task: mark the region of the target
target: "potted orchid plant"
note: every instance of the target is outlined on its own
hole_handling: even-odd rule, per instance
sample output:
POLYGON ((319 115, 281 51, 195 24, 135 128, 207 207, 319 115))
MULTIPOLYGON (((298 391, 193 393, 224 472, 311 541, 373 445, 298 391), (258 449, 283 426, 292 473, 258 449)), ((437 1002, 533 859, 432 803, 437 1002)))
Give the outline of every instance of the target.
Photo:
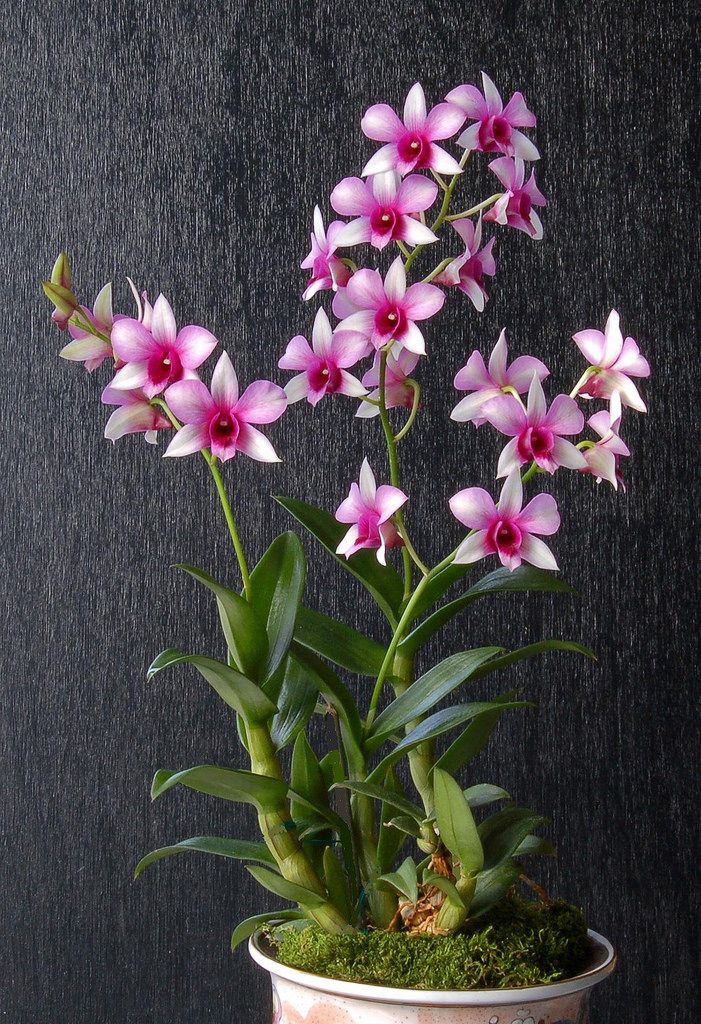
POLYGON ((466 425, 466 444, 488 425, 506 440, 488 490, 461 479, 445 513, 464 527, 463 539, 431 566, 417 549, 409 526, 416 486, 402 477, 400 454, 421 411, 420 364, 431 344, 432 322, 450 296, 482 312, 496 267, 489 229, 516 228, 538 241, 545 198, 524 166, 540 154, 523 130, 537 123, 520 92, 505 103, 485 73, 481 88, 461 84, 428 112, 420 83, 410 88, 401 117, 387 104, 374 105, 361 118, 363 135, 382 144, 357 177, 345 177, 331 192, 330 205, 343 218, 326 225, 315 208, 305 301, 331 293, 330 313, 319 305, 309 339, 299 334, 287 344, 278 365, 293 374, 284 386, 258 379, 242 390, 227 352, 219 354, 208 384, 199 376, 219 341, 202 326, 179 327, 164 295, 152 302, 132 284, 136 315, 114 315, 109 283, 90 308, 74 295, 69 258, 62 252, 43 288, 56 307, 52 319, 71 336, 60 355, 93 371, 107 363, 113 374, 101 396, 112 409, 104 433, 112 441, 134 432, 154 444, 165 439, 164 457, 202 456, 211 473, 241 575, 235 583, 189 565, 177 566, 210 592, 218 607, 226 653, 222 658, 167 649, 154 658, 147 677, 191 664, 234 714, 241 743, 230 765, 157 770, 151 790, 155 799, 177 786, 253 806, 262 838, 195 837, 149 853, 137 864, 136 875, 157 860, 194 850, 245 861, 255 880, 290 907, 249 918, 235 928, 232 947, 247 939, 252 957, 271 973, 276 1022, 370 1022, 381 1002, 385 1021, 584 1021, 589 990, 615 965, 611 945, 587 928, 580 910, 550 898, 526 872, 525 858, 552 853, 540 812, 521 807, 497 784, 463 776, 504 715, 529 706, 507 683, 498 697, 481 696, 480 681, 549 650, 593 656, 580 642, 548 638, 511 651, 494 645, 453 652, 436 664, 426 664, 423 647, 455 614, 504 592, 567 592, 550 540, 561 525, 558 504, 537 485, 566 471, 622 488, 621 460, 630 453, 620 435, 623 409, 646 411, 634 379, 649 376, 649 366, 612 311, 603 331, 587 327, 572 336, 584 358, 582 375, 570 390, 545 398, 551 370, 534 355, 510 359, 503 331, 487 358, 475 349, 453 378, 459 396, 451 418, 466 425), (266 464, 280 460, 265 430, 297 402, 337 401, 340 394, 356 404, 360 419, 376 418, 381 450, 349 466, 350 488, 334 510, 319 508, 297 496, 276 498, 292 520, 372 597, 385 630, 381 643, 305 604, 304 542, 294 530, 276 538, 251 568, 224 479, 242 455, 266 464), (466 165, 485 152, 499 189, 466 208, 466 165), (308 726, 318 715, 327 716, 335 738, 327 750, 314 749, 308 726), (357 249, 385 256, 383 271, 360 264, 357 249), (603 403, 585 423, 582 401, 603 403), (458 154, 450 155, 443 143, 457 135, 458 154), (483 559, 497 563, 480 576, 483 559))

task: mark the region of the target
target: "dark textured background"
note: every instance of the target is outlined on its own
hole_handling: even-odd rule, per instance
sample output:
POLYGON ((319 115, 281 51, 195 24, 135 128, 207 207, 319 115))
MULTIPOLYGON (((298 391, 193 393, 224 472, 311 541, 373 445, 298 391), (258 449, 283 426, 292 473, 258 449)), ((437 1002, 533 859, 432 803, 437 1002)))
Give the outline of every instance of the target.
MULTIPOLYGON (((236 580, 226 537, 201 459, 164 463, 139 438, 108 446, 97 381, 55 358, 60 343, 37 285, 61 246, 70 249, 83 296, 114 278, 118 305, 131 310, 124 275, 173 299, 179 323, 204 322, 228 345, 243 379, 271 375, 288 337, 311 326, 313 309, 298 302, 311 210, 345 173, 357 173, 374 146, 359 135, 359 117, 371 101, 399 102, 418 77, 432 100, 488 69, 505 95, 520 87, 538 115, 539 181, 549 199, 542 245, 512 231, 500 233, 494 294, 482 318, 461 301, 428 329, 432 358, 424 371, 428 409, 404 454, 419 548, 437 556, 459 537, 443 501, 459 486, 490 481, 496 447, 448 420, 452 376, 474 343, 489 349, 501 326, 509 327, 514 351, 531 351, 549 361, 566 391, 582 368, 570 334, 618 308, 653 365, 648 418, 629 416, 625 431, 633 449, 626 496, 565 473, 553 482, 564 506, 564 525, 554 545, 582 600, 508 599, 486 605, 442 635, 444 648, 552 634, 581 638, 599 649, 599 664, 551 656, 512 675, 541 706, 507 720, 476 772, 550 815, 561 858, 538 871, 554 891, 578 903, 621 950, 621 969, 595 996, 598 1023, 690 1020, 691 937, 695 932, 692 793, 694 640, 692 616, 698 436, 691 410, 697 345, 690 316, 696 266, 689 119, 696 121, 690 8, 684 2, 480 3, 313 4, 300 2, 18 2, 3 10, 2 274, 4 570, 8 588, 2 728, 4 814, 0 882, 10 950, 2 957, 0 1018, 11 1024, 225 1024, 268 1021, 267 980, 241 951, 232 959, 227 940, 236 920, 275 904, 237 865, 195 857, 165 862, 135 884, 129 879, 137 856, 159 844, 199 833, 253 835, 248 810, 178 791, 150 807, 148 789, 152 769, 208 762, 242 763, 231 715, 186 671, 145 684, 143 670, 155 651, 172 644, 206 652, 219 644, 212 606, 168 564, 184 559, 236 580)), ((378 436, 375 424, 357 426, 345 401, 295 409, 269 432, 287 461, 267 469, 240 458, 226 472, 236 492, 246 542, 255 554, 288 522, 267 496, 280 490, 334 507, 378 436)), ((364 596, 312 549, 309 599, 376 633, 364 596)))

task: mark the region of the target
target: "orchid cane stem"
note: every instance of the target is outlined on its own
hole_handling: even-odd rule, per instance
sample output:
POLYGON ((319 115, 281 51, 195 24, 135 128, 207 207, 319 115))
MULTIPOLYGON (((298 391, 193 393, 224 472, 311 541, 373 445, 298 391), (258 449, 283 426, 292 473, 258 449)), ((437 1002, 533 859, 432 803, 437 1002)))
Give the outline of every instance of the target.
POLYGON ((465 211, 446 216, 445 221, 450 222, 473 216, 502 198, 503 193, 495 193, 487 199, 465 211))
MULTIPOLYGON (((390 479, 392 486, 399 488, 399 471, 396 441, 390 423, 386 405, 386 368, 388 353, 388 347, 384 347, 380 354, 379 393, 379 414, 386 440, 390 467, 390 479)), ((405 540, 406 528, 401 510, 394 514, 400 534, 405 541, 402 551, 402 555, 404 567, 404 599, 406 600, 411 592, 412 586, 412 557, 410 549, 405 540)))

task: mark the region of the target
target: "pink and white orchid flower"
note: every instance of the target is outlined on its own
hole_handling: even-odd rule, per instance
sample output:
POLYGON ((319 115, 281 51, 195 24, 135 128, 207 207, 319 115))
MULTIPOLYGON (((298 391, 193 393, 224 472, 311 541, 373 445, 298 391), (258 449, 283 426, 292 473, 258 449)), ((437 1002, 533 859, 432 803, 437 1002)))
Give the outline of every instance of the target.
POLYGON ((116 320, 112 329, 111 341, 114 353, 125 365, 118 369, 111 383, 112 387, 119 390, 142 389, 148 398, 154 397, 175 381, 197 378, 195 371, 211 353, 218 343, 212 333, 200 326, 190 325, 177 330, 175 318, 171 306, 163 295, 159 295, 153 307, 150 329, 136 319, 126 318, 116 320))
POLYGON ((496 267, 492 252, 495 239, 490 239, 481 251, 482 221, 481 216, 476 225, 468 217, 452 222, 452 226, 466 245, 464 253, 451 261, 445 269, 434 280, 436 284, 446 287, 456 287, 468 296, 478 312, 483 312, 488 297, 484 284, 484 275, 495 276, 496 267))
POLYGON ((333 303, 333 312, 342 319, 336 330, 362 333, 376 350, 393 341, 419 355, 425 354, 424 337, 415 322, 433 317, 441 308, 446 297, 437 286, 420 282, 407 287, 404 265, 401 257, 397 257, 390 267, 383 282, 380 272, 372 269, 361 269, 353 275, 346 288, 336 294, 333 303))
POLYGON ((303 371, 287 382, 284 390, 290 404, 305 398, 314 406, 327 394, 338 393, 360 398, 366 394, 366 389, 357 378, 349 373, 347 368, 353 366, 368 352, 368 341, 363 335, 332 330, 327 314, 321 307, 317 312, 313 327, 311 348, 305 337, 298 335, 291 340, 278 364, 279 368, 303 371))
POLYGON ((586 462, 580 450, 562 436, 578 434, 584 427, 584 417, 576 402, 565 394, 557 395, 548 410, 540 379, 534 374, 529 390, 526 410, 520 400, 510 395, 502 395, 487 402, 482 408, 482 413, 497 430, 512 437, 501 453, 498 464, 497 477, 505 477, 515 468, 533 460, 539 468, 551 474, 559 467, 581 470, 586 468, 586 462))
POLYGON ((497 554, 502 564, 513 571, 524 561, 543 569, 558 570, 557 563, 549 547, 535 535, 553 535, 561 525, 556 500, 549 494, 538 494, 522 509, 523 491, 519 468, 515 468, 509 474, 502 488, 498 506, 486 490, 476 487, 464 489, 452 497, 449 502, 452 513, 461 523, 476 532, 464 539, 457 549, 454 561, 460 564, 469 564, 491 554, 497 554))
POLYGON ((539 159, 540 155, 536 147, 518 128, 536 126, 536 116, 528 109, 522 93, 515 92, 505 107, 495 83, 482 71, 483 95, 475 85, 462 85, 452 90, 446 97, 447 101, 455 105, 471 120, 476 122, 468 127, 456 141, 468 151, 501 152, 509 156, 531 161, 539 159))
POLYGON ((374 175, 366 182, 356 177, 344 178, 334 189, 330 197, 331 205, 337 213, 357 218, 342 227, 335 239, 337 246, 347 246, 367 242, 377 249, 382 249, 391 241, 403 241, 412 246, 437 242, 437 236, 424 224, 412 215, 425 211, 434 204, 437 194, 437 184, 420 175, 411 175, 402 181, 395 170, 374 175))
POLYGON ((361 129, 368 138, 385 143, 366 164, 362 172, 363 177, 385 171, 396 169, 404 176, 415 170, 431 169, 438 173, 451 175, 461 173, 460 164, 445 150, 437 145, 435 141, 449 139, 461 128, 465 120, 465 114, 453 104, 440 103, 427 112, 424 92, 420 83, 415 83, 410 90, 405 101, 402 121, 391 107, 386 104, 373 105, 366 112, 361 121, 361 129))
POLYGON ((338 257, 334 255, 338 245, 338 234, 346 225, 341 221, 332 221, 325 230, 320 208, 316 206, 314 210, 313 227, 310 252, 300 265, 302 269, 310 269, 312 274, 302 295, 303 300, 308 300, 321 290, 334 290, 346 284, 352 273, 349 267, 338 257))
POLYGON ((542 222, 533 207, 546 205, 547 201, 536 185, 534 172, 525 184, 525 169, 523 159, 517 158, 501 157, 491 162, 488 167, 497 177, 506 190, 502 196, 484 216, 484 220, 510 226, 528 233, 535 241, 543 238, 542 222))
POLYGON ((621 398, 619 391, 614 391, 611 397, 609 410, 601 410, 589 418, 588 425, 599 435, 599 439, 593 447, 586 447, 582 453, 587 465, 586 471, 594 475, 599 483, 603 479, 610 483, 617 491, 619 484, 625 492, 625 487, 619 467, 619 458, 630 456, 630 451, 619 435, 622 412, 621 398))
MULTIPOLYGON (((385 408, 404 407, 411 410, 414 400, 414 388, 407 383, 419 360, 419 356, 405 349, 400 349, 396 356, 391 353, 387 356, 385 375, 385 408)), ((380 367, 381 355, 377 352, 373 365, 363 376, 362 382, 365 387, 375 389, 366 397, 379 402, 380 367)), ((369 418, 379 415, 379 406, 363 401, 355 416, 362 418, 369 418)))
POLYGON ((541 381, 549 375, 550 371, 539 359, 529 356, 519 356, 509 366, 506 333, 503 329, 489 359, 488 367, 479 351, 473 351, 464 367, 459 370, 454 379, 455 389, 471 392, 457 404, 451 413, 451 419, 460 422, 473 422, 476 427, 488 421, 482 410, 487 402, 504 394, 506 388, 512 389, 521 394, 527 391, 535 375, 541 381))
MULTIPOLYGON (((67 328, 73 340, 65 345, 59 353, 60 357, 70 361, 83 362, 87 370, 91 372, 101 365, 103 361, 113 355, 112 346, 108 341, 67 321, 67 328)), ((112 306, 112 286, 109 282, 98 293, 92 310, 84 306, 78 307, 83 317, 91 323, 97 331, 109 338, 114 321, 112 306)))
POLYGON ((156 407, 152 406, 148 398, 142 390, 121 391, 109 385, 102 392, 101 400, 104 404, 118 406, 108 419, 104 433, 105 438, 113 442, 130 433, 144 433, 146 442, 155 445, 157 430, 171 429, 171 424, 167 417, 156 407))
POLYGON ((224 463, 239 451, 258 461, 267 462, 280 461, 270 441, 250 424, 272 423, 282 415, 287 405, 287 398, 283 389, 268 380, 258 380, 249 385, 240 397, 237 377, 227 352, 222 352, 212 376, 211 392, 201 380, 182 380, 171 385, 165 393, 165 398, 174 415, 185 424, 176 434, 164 454, 169 457, 184 456, 207 448, 224 463))
POLYGON ((577 392, 584 398, 611 398, 614 392, 619 391, 622 404, 644 413, 647 409, 631 377, 645 378, 650 375, 650 364, 640 353, 639 347, 632 337, 622 338, 619 315, 615 309, 610 313, 606 323, 604 333, 595 329, 588 329, 574 334, 573 339, 590 364, 590 373, 577 392))
POLYGON ((339 522, 352 525, 337 547, 336 552, 348 558, 363 548, 377 549, 377 559, 381 564, 386 565, 386 548, 400 546, 403 542, 391 518, 409 499, 400 489, 390 485, 382 485, 378 488, 368 460, 364 459, 360 473, 359 484, 352 483, 349 495, 341 504, 334 515, 339 522))

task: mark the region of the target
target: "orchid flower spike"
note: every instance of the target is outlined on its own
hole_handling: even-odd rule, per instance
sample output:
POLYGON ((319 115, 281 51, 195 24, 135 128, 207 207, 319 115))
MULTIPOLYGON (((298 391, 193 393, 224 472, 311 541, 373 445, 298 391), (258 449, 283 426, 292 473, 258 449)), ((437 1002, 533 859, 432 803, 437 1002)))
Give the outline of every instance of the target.
POLYGON ((182 379, 197 379, 196 368, 201 365, 217 345, 217 340, 212 333, 200 326, 190 325, 177 330, 175 318, 171 306, 163 295, 159 295, 153 307, 150 329, 136 319, 124 318, 115 320, 111 337, 114 353, 125 365, 118 369, 111 383, 113 389, 124 390, 142 389, 148 398, 153 398, 171 384, 182 379))
POLYGON ((488 297, 484 284, 484 275, 495 276, 496 267, 492 252, 495 239, 490 239, 481 251, 482 221, 481 216, 476 225, 468 218, 462 219, 452 222, 452 226, 465 244, 465 253, 451 261, 445 269, 434 280, 436 284, 446 287, 455 286, 469 297, 478 312, 483 312, 488 297))
POLYGON ((258 461, 265 462, 276 462, 280 461, 270 441, 250 424, 272 423, 282 415, 287 405, 287 398, 282 388, 267 380, 258 380, 249 385, 240 397, 237 377, 227 353, 223 351, 213 372, 211 390, 200 380, 183 380, 170 385, 165 394, 165 398, 174 415, 185 424, 176 434, 163 455, 170 457, 184 456, 207 448, 224 463, 239 451, 258 461))
POLYGON ((519 468, 515 468, 509 474, 502 488, 498 506, 486 490, 475 487, 462 490, 452 497, 449 502, 452 513, 461 523, 475 532, 465 538, 457 549, 454 561, 459 564, 469 564, 491 554, 497 554, 502 564, 513 571, 524 561, 543 569, 557 570, 558 566, 551 550, 536 535, 553 535, 560 527, 560 517, 555 499, 549 494, 538 494, 522 509, 523 491, 519 468))
POLYGON ((503 329, 489 359, 488 367, 479 351, 473 351, 464 367, 457 372, 454 381, 455 389, 471 392, 457 404, 451 413, 451 419, 460 422, 473 422, 476 427, 488 421, 483 412, 483 408, 487 402, 504 394, 507 389, 512 389, 521 395, 528 390, 534 375, 541 381, 549 375, 550 371, 539 359, 529 356, 519 356, 509 366, 506 333, 503 329))
POLYGON ((334 515, 340 523, 352 524, 335 551, 348 558, 363 548, 376 549, 378 562, 386 565, 386 548, 400 546, 403 542, 391 518, 409 499, 400 489, 390 485, 382 485, 378 488, 368 460, 364 459, 360 473, 359 484, 352 483, 349 495, 341 504, 334 515))
POLYGON ((501 157, 491 162, 488 167, 497 177, 506 190, 504 194, 484 216, 484 220, 511 226, 527 233, 535 240, 541 240, 543 236, 542 222, 533 207, 546 205, 547 201, 536 185, 534 172, 525 184, 525 170, 523 160, 518 158, 501 157))
POLYGON ((461 128, 465 120, 465 114, 454 105, 440 102, 427 113, 424 91, 419 82, 410 89, 405 102, 402 121, 391 107, 386 104, 373 105, 366 112, 361 121, 361 129, 368 138, 385 143, 366 164, 362 173, 362 177, 395 169, 403 176, 415 170, 430 169, 438 173, 451 175, 461 173, 461 165, 445 150, 437 145, 435 141, 449 139, 461 128))
POLYGON ((171 428, 171 424, 167 417, 156 407, 152 405, 143 390, 120 391, 109 385, 102 392, 101 400, 103 404, 118 406, 108 419, 104 433, 105 438, 113 442, 130 433, 143 433, 146 441, 155 445, 158 431, 171 428))
POLYGON ((528 108, 522 94, 516 91, 505 106, 492 80, 482 71, 483 95, 475 85, 461 85, 451 91, 446 97, 447 101, 455 105, 471 120, 476 122, 468 127, 457 139, 457 144, 469 151, 502 152, 507 156, 532 161, 540 159, 540 155, 536 147, 518 128, 536 126, 536 117, 528 108))
MULTIPOLYGON (((385 408, 404 407, 411 410, 414 400, 414 388, 407 382, 415 369, 420 357, 406 349, 399 349, 397 355, 388 354, 385 372, 385 408)), ((379 403, 380 391, 379 392, 381 354, 377 352, 371 368, 367 370, 362 379, 364 387, 374 389, 367 397, 379 403)), ((356 416, 362 418, 369 418, 379 415, 380 410, 378 405, 365 401, 360 403, 356 416)))
MULTIPOLYGON (((73 340, 62 348, 59 355, 66 360, 82 362, 90 373, 101 365, 105 359, 113 356, 112 344, 108 341, 67 321, 67 328, 73 340)), ((109 282, 98 293, 92 310, 84 306, 79 307, 84 318, 98 331, 109 339, 115 319, 112 308, 112 286, 109 282)))
POLYGON ((353 366, 367 353, 368 347, 367 339, 361 334, 337 331, 333 334, 327 313, 321 307, 317 312, 313 327, 311 348, 305 336, 296 336, 290 341, 285 352, 278 364, 279 368, 301 371, 286 384, 285 393, 290 404, 306 398, 313 407, 327 394, 339 393, 355 397, 365 397, 366 390, 359 380, 348 372, 347 368, 353 366))
POLYGON ((325 230, 320 208, 316 206, 314 210, 313 229, 311 236, 311 250, 300 265, 302 269, 310 269, 312 274, 302 295, 303 300, 308 300, 321 290, 334 290, 346 284, 352 273, 348 266, 334 254, 338 246, 338 234, 346 225, 341 221, 332 221, 325 230))
POLYGON ((391 241, 402 241, 412 246, 436 242, 438 238, 431 230, 413 215, 425 211, 434 204, 437 194, 437 184, 420 175, 411 175, 402 181, 395 170, 374 175, 366 182, 356 177, 344 178, 334 189, 330 197, 331 205, 337 213, 357 218, 342 227, 335 237, 336 246, 349 246, 368 241, 376 249, 382 249, 391 241))
POLYGON ((607 480, 617 491, 619 484, 625 492, 625 486, 619 466, 620 458, 630 456, 630 451, 619 435, 622 412, 621 398, 619 391, 614 391, 611 397, 609 410, 601 410, 589 418, 588 425, 599 435, 599 439, 594 446, 587 447, 582 451, 587 467, 585 471, 595 475, 598 484, 603 480, 607 480))
POLYGON ((370 269, 360 269, 353 275, 346 288, 337 292, 333 302, 333 313, 342 320, 336 330, 346 332, 361 332, 376 350, 393 341, 417 355, 425 354, 424 337, 415 322, 433 317, 441 308, 445 300, 443 292, 436 286, 420 282, 407 287, 405 267, 401 257, 397 257, 390 267, 383 282, 380 272, 370 269))
POLYGON ((563 394, 557 395, 548 410, 540 379, 534 372, 528 395, 528 401, 525 410, 520 400, 510 395, 502 395, 487 402, 482 408, 481 413, 500 432, 512 437, 501 453, 498 464, 497 478, 506 477, 517 467, 533 460, 542 470, 552 474, 560 466, 578 470, 586 468, 586 462, 580 450, 562 435, 575 435, 583 430, 584 422, 583 414, 573 399, 563 394))
POLYGON ((650 363, 641 355, 638 345, 632 337, 622 338, 619 315, 615 309, 609 314, 604 332, 594 329, 587 329, 573 335, 573 339, 589 363, 589 375, 579 389, 579 394, 585 398, 611 398, 615 391, 619 391, 622 404, 641 412, 646 412, 647 408, 630 377, 645 378, 650 375, 650 363))

